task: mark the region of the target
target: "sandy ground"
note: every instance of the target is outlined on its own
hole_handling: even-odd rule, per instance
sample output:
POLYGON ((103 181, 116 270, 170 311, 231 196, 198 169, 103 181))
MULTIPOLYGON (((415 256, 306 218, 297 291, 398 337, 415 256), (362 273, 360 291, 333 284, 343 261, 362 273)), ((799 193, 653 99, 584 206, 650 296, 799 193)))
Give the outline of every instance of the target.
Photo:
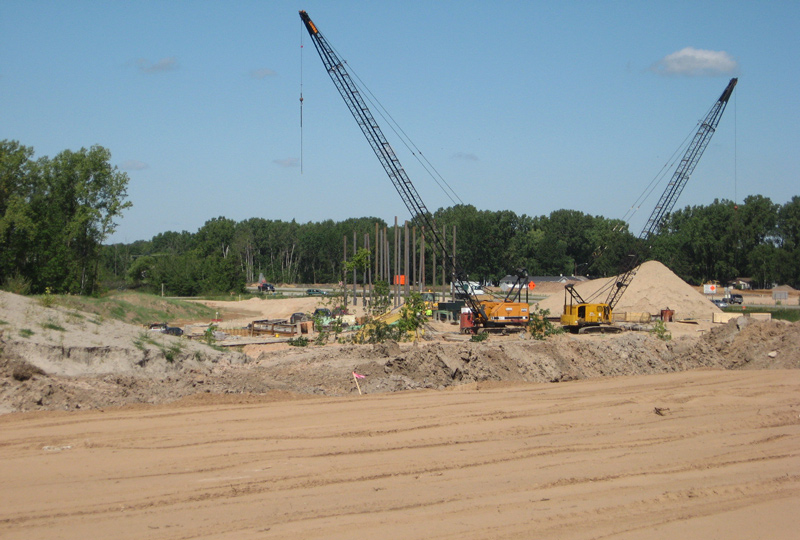
POLYGON ((557 384, 478 384, 450 391, 276 401, 266 397, 210 397, 157 407, 71 413, 43 412, 0 416, 0 460, 2 467, 0 537, 17 539, 92 538, 142 539, 235 538, 531 539, 795 539, 800 526, 800 370, 773 370, 740 372, 699 371, 557 384))
MULTIPOLYGON (((474 344, 447 323, 429 326, 421 342, 291 348, 268 347, 248 354, 210 349, 205 344, 146 332, 138 327, 0 292, 0 414, 0 457, 0 539, 73 538, 400 538, 707 539, 796 538, 800 517, 800 324, 739 318, 721 326, 704 320, 666 325, 674 338, 666 342, 645 332, 592 336, 559 335, 541 342, 522 335, 496 336, 474 344), (357 388, 352 372, 365 375, 357 388)), ((262 300, 218 304, 226 320, 283 317, 318 306, 318 299, 262 300)), ((696 299, 682 293, 667 304, 683 311, 696 299)), ((652 290, 648 297, 662 306, 665 298, 652 290)))
MULTIPOLYGON (((299 312, 309 314, 319 307, 330 307, 327 297, 313 297, 261 298, 255 297, 247 300, 237 301, 202 301, 202 303, 219 310, 222 321, 218 326, 223 329, 228 328, 246 327, 251 321, 261 319, 289 319, 293 313, 299 312)), ((358 305, 352 306, 352 297, 348 305, 348 313, 361 317, 365 313, 362 303, 362 299, 358 297, 358 305)))

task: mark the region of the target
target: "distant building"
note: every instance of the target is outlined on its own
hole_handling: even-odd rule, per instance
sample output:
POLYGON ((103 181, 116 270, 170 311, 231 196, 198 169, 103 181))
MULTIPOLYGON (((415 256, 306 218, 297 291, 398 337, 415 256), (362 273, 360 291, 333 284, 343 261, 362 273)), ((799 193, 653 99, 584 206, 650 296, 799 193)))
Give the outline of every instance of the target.
POLYGON ((728 286, 731 287, 742 290, 748 290, 752 289, 753 279, 746 277, 738 277, 731 281, 728 286))

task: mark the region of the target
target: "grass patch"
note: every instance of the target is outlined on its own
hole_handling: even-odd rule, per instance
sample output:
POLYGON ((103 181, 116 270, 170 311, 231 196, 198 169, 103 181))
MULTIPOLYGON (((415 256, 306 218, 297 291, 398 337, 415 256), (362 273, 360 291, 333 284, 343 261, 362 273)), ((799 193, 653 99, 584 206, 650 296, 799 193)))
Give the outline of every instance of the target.
POLYGON ((164 354, 167 361, 171 363, 176 359, 177 355, 181 352, 183 348, 183 343, 177 342, 166 348, 160 348, 164 354))
POLYGON ((785 308, 777 307, 748 307, 744 309, 740 306, 730 306, 723 309, 724 312, 737 313, 744 315, 748 313, 770 313, 773 319, 794 322, 800 321, 800 309, 785 308))
POLYGON ((154 295, 131 291, 116 292, 100 297, 87 297, 58 295, 57 303, 76 310, 96 314, 99 322, 89 320, 97 325, 105 318, 115 319, 134 324, 148 324, 159 321, 190 320, 210 319, 214 317, 215 310, 201 304, 181 300, 164 298, 154 295))
POLYGON ((166 360, 171 363, 174 362, 177 357, 182 351, 185 345, 179 341, 167 346, 155 339, 155 337, 147 332, 143 331, 134 339, 133 343, 136 348, 143 351, 146 349, 146 345, 151 345, 159 349, 164 355, 166 360))
POLYGON ((4 320, 0 320, 0 325, 6 325, 10 324, 8 322, 4 320))
POLYGON ((32 330, 25 328, 19 330, 19 335, 24 338, 28 338, 35 334, 32 330))
POLYGON ((66 331, 65 328, 57 324, 47 321, 49 322, 41 323, 40 322, 40 326, 45 329, 52 330, 60 331, 62 332, 66 331))
POLYGON ((134 340, 133 343, 136 348, 140 350, 144 350, 146 348, 146 344, 149 344, 155 346, 159 345, 157 341, 145 331, 141 331, 138 335, 134 340))

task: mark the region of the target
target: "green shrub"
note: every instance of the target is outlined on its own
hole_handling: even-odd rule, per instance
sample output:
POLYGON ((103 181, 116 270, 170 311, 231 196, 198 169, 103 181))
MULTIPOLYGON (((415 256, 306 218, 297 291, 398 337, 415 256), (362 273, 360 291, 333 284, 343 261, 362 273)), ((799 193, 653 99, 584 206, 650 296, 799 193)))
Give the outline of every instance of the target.
POLYGON ((489 336, 488 332, 480 332, 480 333, 472 335, 470 339, 471 342, 481 342, 487 340, 489 336))
POLYGON ((532 338, 538 340, 543 340, 548 336, 563 333, 564 328, 554 325, 548 318, 549 314, 549 309, 540 309, 537 304, 535 309, 529 311, 529 323, 527 329, 532 338))
POLYGON ((309 342, 308 338, 307 338, 303 336, 300 336, 289 340, 288 343, 291 346, 301 347, 305 347, 308 346, 309 342))
POLYGON ((656 321, 652 330, 650 330, 650 333, 659 339, 665 341, 669 341, 672 337, 671 333, 667 331, 666 325, 664 321, 660 320, 656 321))

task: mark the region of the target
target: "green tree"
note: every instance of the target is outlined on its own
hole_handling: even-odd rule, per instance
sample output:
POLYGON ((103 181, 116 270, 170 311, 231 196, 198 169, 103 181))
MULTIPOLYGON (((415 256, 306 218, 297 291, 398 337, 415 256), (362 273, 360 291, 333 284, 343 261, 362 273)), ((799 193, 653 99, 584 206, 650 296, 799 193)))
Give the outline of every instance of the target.
POLYGON ((21 145, 15 141, 2 140, 0 144, 0 284, 4 284, 9 279, 16 276, 30 281, 28 256, 35 243, 36 221, 29 204, 30 199, 35 190, 36 176, 35 165, 32 161, 33 149, 21 145))
POLYGON ((51 158, 44 157, 31 162, 32 150, 4 140, 0 145, 0 202, 4 214, 0 226, 4 252, 7 248, 10 254, 2 259, 3 273, 18 272, 31 281, 31 292, 41 292, 48 287, 55 292, 89 294, 95 291, 103 242, 116 228, 116 221, 131 203, 126 201, 128 177, 110 164, 111 153, 99 145, 75 152, 66 150, 51 158))

